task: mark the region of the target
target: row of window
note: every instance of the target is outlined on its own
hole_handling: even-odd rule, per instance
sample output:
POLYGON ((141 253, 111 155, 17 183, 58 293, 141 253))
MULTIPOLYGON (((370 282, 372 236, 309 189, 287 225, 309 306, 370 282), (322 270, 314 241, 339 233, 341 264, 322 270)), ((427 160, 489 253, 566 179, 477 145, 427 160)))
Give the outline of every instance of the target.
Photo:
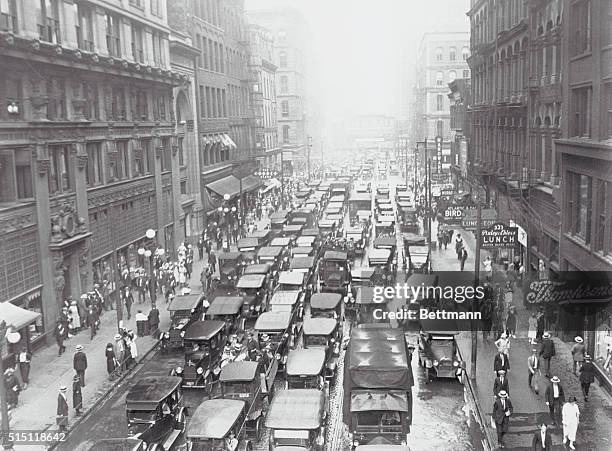
MULTIPOLYGON (((457 47, 449 47, 448 60, 451 61, 457 61, 457 47)), ((435 51, 436 53, 436 61, 444 61, 444 49, 441 47, 437 47, 435 51)), ((461 57, 463 61, 467 61, 469 54, 469 48, 466 46, 462 48, 461 57)))
MULTIPOLYGON (((569 123, 570 127, 569 134, 572 137, 581 137, 588 138, 592 137, 592 127, 593 119, 592 115, 594 101, 599 101, 599 99, 593 99, 593 90, 591 85, 578 88, 571 89, 570 105, 571 111, 569 123)), ((612 138, 612 82, 602 86, 601 96, 602 98, 602 117, 600 135, 599 139, 612 138)))
POLYGON ((207 118, 223 118, 227 117, 226 102, 226 89, 211 87, 199 85, 200 116, 207 118))
MULTIPOLYGON (((445 86, 444 73, 443 71, 437 71, 436 74, 436 86, 445 86)), ((452 70, 448 72, 448 82, 450 82, 454 81, 457 77, 457 72, 454 70, 452 70)), ((469 79, 470 77, 470 70, 466 69, 462 71, 462 78, 465 79, 469 79)))

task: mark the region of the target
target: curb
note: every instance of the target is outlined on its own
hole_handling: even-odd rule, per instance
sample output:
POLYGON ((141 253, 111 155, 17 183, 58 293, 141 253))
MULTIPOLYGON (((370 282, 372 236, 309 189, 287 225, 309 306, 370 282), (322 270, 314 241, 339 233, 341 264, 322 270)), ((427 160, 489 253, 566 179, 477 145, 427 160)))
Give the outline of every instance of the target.
MULTIPOLYGON (((68 429, 67 433, 68 437, 74 430, 78 426, 101 408, 102 404, 109 398, 119 389, 121 382, 134 375, 136 371, 153 352, 158 350, 160 344, 158 340, 150 349, 143 354, 141 359, 137 363, 131 370, 124 373, 113 381, 113 385, 87 410, 72 423, 68 429)), ((62 442, 56 442, 48 447, 49 451, 56 449, 62 442)))
MULTIPOLYGON (((476 395, 473 385, 466 368, 465 372, 465 376, 463 379, 463 384, 468 388, 469 395, 474 402, 475 408, 476 418, 483 434, 482 444, 485 451, 491 451, 496 449, 494 438, 488 425, 490 420, 489 420, 476 395)), ((457 345, 457 349, 460 359, 464 361, 460 348, 457 345)))

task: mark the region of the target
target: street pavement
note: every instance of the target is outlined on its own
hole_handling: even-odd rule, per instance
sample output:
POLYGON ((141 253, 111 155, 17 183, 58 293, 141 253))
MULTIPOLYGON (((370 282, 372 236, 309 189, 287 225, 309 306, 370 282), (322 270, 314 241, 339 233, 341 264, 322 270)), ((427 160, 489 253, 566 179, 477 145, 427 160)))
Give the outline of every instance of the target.
MULTIPOLYGON (((508 376, 510 397, 514 407, 514 412, 510 420, 509 432, 506 436, 506 449, 519 450, 531 449, 531 440, 539 422, 544 421, 552 423, 544 398, 545 386, 541 386, 539 395, 534 392, 528 384, 527 360, 533 347, 528 341, 527 337, 529 312, 523 304, 521 289, 514 291, 514 303, 517 313, 517 338, 511 340, 510 357, 510 370, 508 376)), ((588 403, 584 403, 578 379, 572 372, 573 364, 570 345, 554 337, 557 354, 553 359, 551 365, 551 374, 558 375, 565 390, 566 399, 572 395, 576 396, 581 413, 576 444, 577 450, 612 450, 612 399, 596 383, 592 385, 588 403)), ((478 338, 477 355, 477 376, 473 382, 473 386, 482 410, 490 417, 494 401, 493 388, 494 378, 493 363, 496 352, 493 338, 483 342, 481 333, 478 338)), ((459 269, 453 246, 446 250, 432 250, 432 265, 434 271, 455 271, 459 269)), ((474 271, 475 239, 473 234, 459 229, 468 248, 468 259, 464 269, 474 271)), ((461 332, 458 341, 460 350, 469 370, 471 358, 471 332, 461 332)), ((554 450, 567 449, 561 444, 562 432, 560 426, 552 429, 553 433, 554 450)), ((482 251, 481 259, 485 258, 488 252, 482 251)), ((496 431, 490 430, 491 436, 496 438, 496 431)), ((490 421, 485 425, 490 429, 490 421)))

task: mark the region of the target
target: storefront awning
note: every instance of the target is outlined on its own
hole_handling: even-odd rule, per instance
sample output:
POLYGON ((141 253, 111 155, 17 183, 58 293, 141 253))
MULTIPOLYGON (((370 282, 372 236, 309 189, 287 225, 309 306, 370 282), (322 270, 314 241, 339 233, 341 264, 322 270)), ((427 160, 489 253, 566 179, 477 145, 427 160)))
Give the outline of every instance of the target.
POLYGON ((244 192, 250 192, 255 190, 264 185, 262 179, 257 176, 253 175, 248 175, 242 179, 242 187, 244 192))
POLYGON ((238 196, 240 193, 240 182, 237 178, 232 175, 230 175, 210 183, 206 185, 206 188, 222 197, 226 194, 229 194, 231 198, 238 196))
POLYGON ((9 302, 0 302, 0 319, 5 320, 8 326, 12 326, 15 330, 19 330, 37 320, 41 316, 40 313, 30 311, 14 305, 9 302))

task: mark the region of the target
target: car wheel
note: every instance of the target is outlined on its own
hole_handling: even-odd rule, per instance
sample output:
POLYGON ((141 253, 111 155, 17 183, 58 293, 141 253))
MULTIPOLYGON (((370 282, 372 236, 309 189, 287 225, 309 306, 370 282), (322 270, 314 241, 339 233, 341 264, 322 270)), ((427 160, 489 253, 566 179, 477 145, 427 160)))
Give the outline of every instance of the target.
POLYGON ((258 417, 255 424, 255 437, 256 441, 259 441, 261 438, 262 432, 261 421, 261 417, 258 417))

